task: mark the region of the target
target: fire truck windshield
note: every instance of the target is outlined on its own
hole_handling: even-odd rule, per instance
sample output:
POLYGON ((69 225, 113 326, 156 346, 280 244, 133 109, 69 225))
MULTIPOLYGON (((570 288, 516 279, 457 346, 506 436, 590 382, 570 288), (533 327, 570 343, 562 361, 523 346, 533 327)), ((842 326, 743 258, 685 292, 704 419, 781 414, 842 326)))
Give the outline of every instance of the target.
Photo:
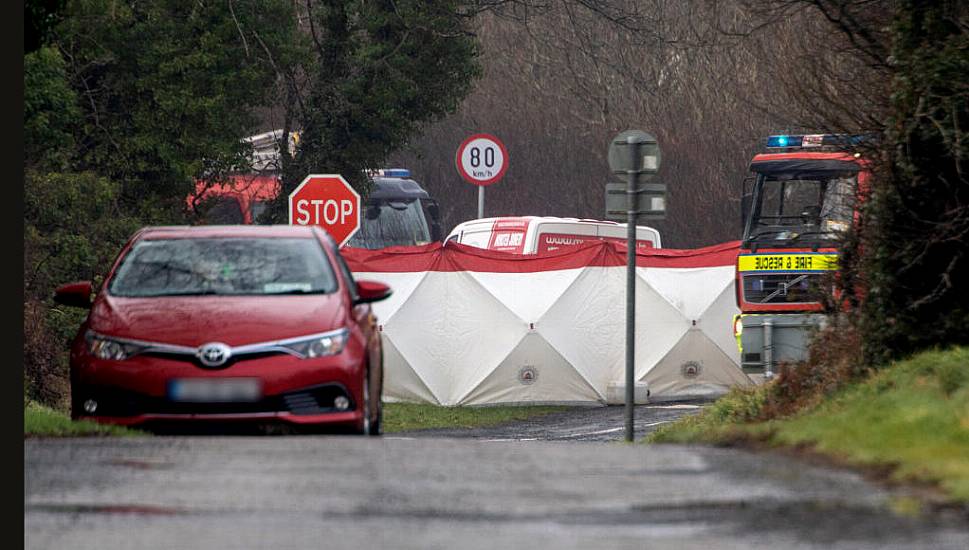
POLYGON ((850 226, 853 214, 856 178, 858 174, 763 174, 758 177, 751 218, 746 228, 745 241, 756 241, 766 246, 788 244, 793 240, 810 241, 835 241, 850 226))

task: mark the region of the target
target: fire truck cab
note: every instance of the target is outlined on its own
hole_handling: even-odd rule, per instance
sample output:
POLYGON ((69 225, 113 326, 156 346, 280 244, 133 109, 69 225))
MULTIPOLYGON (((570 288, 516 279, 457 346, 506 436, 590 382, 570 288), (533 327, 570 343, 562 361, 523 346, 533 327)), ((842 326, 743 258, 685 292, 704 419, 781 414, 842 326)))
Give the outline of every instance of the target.
POLYGON ((767 138, 767 152, 756 155, 750 165, 751 176, 744 180, 742 199, 743 236, 736 267, 736 298, 741 313, 734 320, 734 331, 741 353, 741 365, 745 372, 772 376, 778 363, 805 359, 811 334, 825 324, 824 305, 825 296, 831 296, 831 283, 838 268, 839 246, 845 232, 856 221, 859 190, 865 188, 869 175, 866 163, 855 150, 864 138, 857 136, 827 135, 780 135, 767 138))

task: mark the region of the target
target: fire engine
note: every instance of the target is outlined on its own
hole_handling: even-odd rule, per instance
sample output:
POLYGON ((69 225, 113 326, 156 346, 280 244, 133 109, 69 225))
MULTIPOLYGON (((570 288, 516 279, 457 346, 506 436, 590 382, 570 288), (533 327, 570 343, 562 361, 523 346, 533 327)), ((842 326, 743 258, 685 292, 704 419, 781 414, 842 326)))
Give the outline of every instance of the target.
POLYGON ((767 139, 766 152, 755 155, 750 165, 751 175, 744 180, 742 192, 743 237, 736 265, 736 298, 741 313, 734 318, 734 333, 741 351, 741 365, 745 372, 772 378, 779 363, 804 360, 812 333, 826 323, 824 308, 825 296, 831 296, 831 283, 839 265, 839 249, 845 233, 857 219, 857 205, 870 177, 869 165, 856 149, 864 142, 865 136, 825 135, 774 135, 767 139))

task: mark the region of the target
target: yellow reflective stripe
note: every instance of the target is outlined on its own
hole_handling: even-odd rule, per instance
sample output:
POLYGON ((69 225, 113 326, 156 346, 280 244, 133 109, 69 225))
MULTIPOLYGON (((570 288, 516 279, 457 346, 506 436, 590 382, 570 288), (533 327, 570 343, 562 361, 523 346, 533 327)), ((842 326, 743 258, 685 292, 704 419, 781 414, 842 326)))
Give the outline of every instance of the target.
POLYGON ((738 256, 738 271, 829 271, 838 269, 838 254, 752 254, 738 256))
POLYGON ((744 314, 735 314, 733 318, 733 322, 731 327, 734 331, 736 341, 739 353, 741 353, 741 358, 743 353, 742 342, 742 332, 737 332, 736 330, 737 322, 738 318, 742 318, 744 314))

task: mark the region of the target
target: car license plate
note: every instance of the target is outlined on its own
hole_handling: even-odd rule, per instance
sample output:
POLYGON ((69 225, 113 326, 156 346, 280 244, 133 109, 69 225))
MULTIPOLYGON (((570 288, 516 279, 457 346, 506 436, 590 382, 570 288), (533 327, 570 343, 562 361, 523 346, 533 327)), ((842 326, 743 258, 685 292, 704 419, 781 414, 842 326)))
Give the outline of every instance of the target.
POLYGON ((252 402, 260 400, 262 396, 261 381, 257 378, 199 378, 197 379, 177 379, 170 382, 168 388, 168 394, 171 401, 188 402, 214 402, 218 403, 235 402, 252 402))

